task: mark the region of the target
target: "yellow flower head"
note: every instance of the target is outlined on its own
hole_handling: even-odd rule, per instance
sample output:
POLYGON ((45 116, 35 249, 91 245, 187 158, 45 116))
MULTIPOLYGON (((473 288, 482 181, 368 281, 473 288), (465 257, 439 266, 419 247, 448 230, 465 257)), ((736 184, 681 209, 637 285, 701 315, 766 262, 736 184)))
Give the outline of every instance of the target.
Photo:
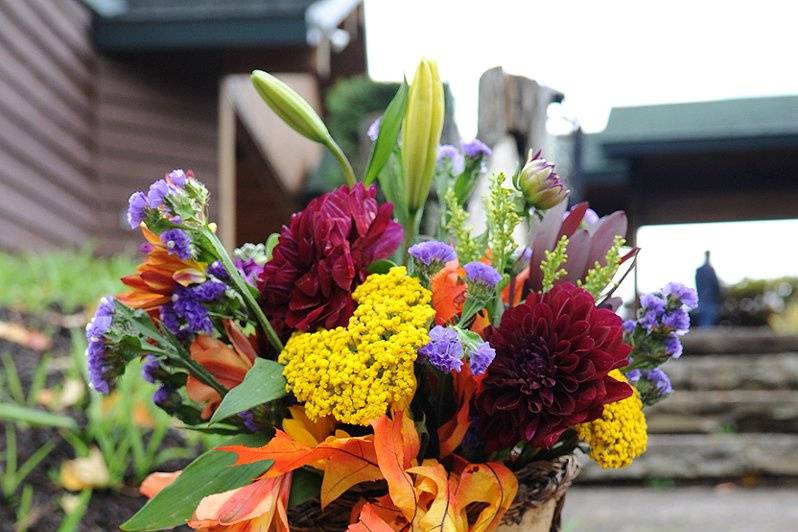
MULTIPOLYGON (((631 464, 633 460, 645 452, 647 443, 647 428, 641 400, 637 390, 633 388, 633 395, 623 400, 605 405, 602 417, 591 422, 585 423, 577 426, 576 430, 580 439, 590 445, 591 449, 590 454, 591 458, 604 468, 620 468, 631 464)), ((609 374, 616 379, 626 382, 625 378, 619 370, 614 370, 609 374)))
POLYGON ((313 333, 297 332, 288 341, 278 360, 285 365, 284 374, 287 380, 287 387, 305 407, 305 413, 310 420, 317 420, 330 414, 343 423, 363 425, 384 414, 390 405, 405 407, 413 396, 416 386, 413 366, 417 355, 417 350, 428 342, 428 328, 436 312, 430 307, 431 293, 416 279, 408 276, 404 267, 394 267, 386 274, 372 274, 354 291, 353 297, 358 305, 346 328, 340 327, 313 333))

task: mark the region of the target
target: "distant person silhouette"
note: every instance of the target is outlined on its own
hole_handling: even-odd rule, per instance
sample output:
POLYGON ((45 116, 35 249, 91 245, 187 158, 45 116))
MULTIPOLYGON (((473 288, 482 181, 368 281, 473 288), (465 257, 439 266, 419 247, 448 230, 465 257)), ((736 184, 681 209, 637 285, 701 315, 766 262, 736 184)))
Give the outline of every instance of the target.
POLYGON ((699 327, 709 327, 717 324, 721 301, 721 289, 719 281, 715 271, 710 262, 710 251, 705 251, 705 263, 696 270, 695 279, 697 292, 699 301, 696 324, 699 327))

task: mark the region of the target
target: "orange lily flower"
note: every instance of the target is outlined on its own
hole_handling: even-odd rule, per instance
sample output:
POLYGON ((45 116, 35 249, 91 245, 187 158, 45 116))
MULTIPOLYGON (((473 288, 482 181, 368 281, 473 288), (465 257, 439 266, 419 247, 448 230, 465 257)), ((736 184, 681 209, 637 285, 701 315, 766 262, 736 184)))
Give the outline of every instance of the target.
POLYGON ((431 278, 430 283, 432 294, 432 305, 436 312, 435 322, 440 326, 450 322, 455 316, 459 315, 462 310, 465 299, 466 284, 463 280, 464 272, 457 259, 449 262, 437 273, 431 278))
POLYGON ((121 302, 133 308, 147 310, 152 310, 169 301, 176 285, 187 286, 194 283, 199 283, 205 280, 205 264, 195 261, 185 261, 169 253, 159 237, 142 224, 141 231, 151 248, 145 261, 137 267, 137 273, 122 278, 122 282, 133 290, 117 296, 121 302))
MULTIPOLYGON (((251 342, 231 320, 224 320, 224 326, 233 347, 215 338, 204 335, 197 335, 190 348, 191 358, 203 366, 221 384, 226 388, 230 389, 240 384, 248 371, 252 368, 257 355, 251 342)), ((190 399, 204 406, 201 415, 203 419, 209 419, 221 401, 221 397, 217 391, 190 375, 187 381, 186 390, 190 399)))

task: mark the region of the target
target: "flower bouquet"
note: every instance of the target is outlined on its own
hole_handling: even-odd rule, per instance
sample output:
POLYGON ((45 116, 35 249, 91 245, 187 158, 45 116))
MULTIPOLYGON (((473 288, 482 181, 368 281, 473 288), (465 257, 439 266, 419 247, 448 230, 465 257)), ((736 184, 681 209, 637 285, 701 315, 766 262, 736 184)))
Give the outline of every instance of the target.
POLYGON ((456 147, 439 145, 444 113, 442 85, 434 63, 421 61, 411 84, 404 83, 372 131, 375 146, 360 181, 312 108, 276 78, 256 70, 252 81, 268 105, 297 132, 327 147, 337 159, 348 184, 315 198, 277 234, 228 254, 207 217, 208 190, 188 171, 175 170, 129 199, 129 225, 143 233, 145 258, 135 273, 122 279, 129 292, 103 299, 87 329, 89 374, 93 390, 107 394, 133 358, 143 358, 142 378, 160 385, 152 401, 191 429, 230 436, 227 443, 200 456, 181 472, 151 474, 140 488, 151 500, 121 528, 151 531, 185 524, 197 530, 492 530, 522 522, 525 530, 557 530, 564 492, 579 468, 573 454, 579 448, 604 467, 624 467, 646 450, 644 407, 669 395, 671 385, 659 365, 681 354, 679 336, 689 328, 688 310, 696 305, 695 293, 675 283, 642 298, 637 320, 624 322, 615 312, 620 302, 612 293, 634 264, 638 250, 625 248, 626 217, 620 211, 601 219, 583 203, 566 210, 567 192, 553 166, 536 153, 508 180, 501 172, 490 177, 484 203, 486 229, 473 233, 466 210, 491 150, 477 140, 456 147))

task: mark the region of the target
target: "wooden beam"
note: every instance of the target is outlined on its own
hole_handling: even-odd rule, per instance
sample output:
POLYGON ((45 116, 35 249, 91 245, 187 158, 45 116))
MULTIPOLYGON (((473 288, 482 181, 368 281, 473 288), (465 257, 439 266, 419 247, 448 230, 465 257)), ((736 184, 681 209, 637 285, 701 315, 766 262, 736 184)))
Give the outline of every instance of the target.
POLYGON ((223 78, 220 85, 218 107, 218 157, 219 237, 227 249, 232 250, 235 246, 236 242, 236 157, 235 153, 236 139, 236 121, 234 105, 228 91, 228 84, 226 78, 223 78))

